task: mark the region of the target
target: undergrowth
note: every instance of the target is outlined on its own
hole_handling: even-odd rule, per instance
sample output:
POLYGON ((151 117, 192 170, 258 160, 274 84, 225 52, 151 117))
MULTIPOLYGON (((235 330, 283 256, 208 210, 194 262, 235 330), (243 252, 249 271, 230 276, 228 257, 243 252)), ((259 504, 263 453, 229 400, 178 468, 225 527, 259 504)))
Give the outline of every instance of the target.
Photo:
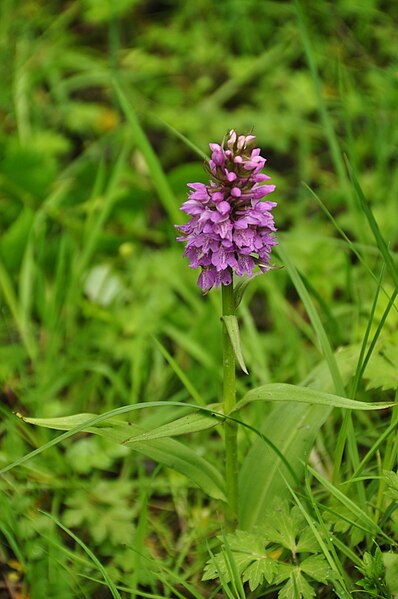
POLYGON ((21 599, 131 597, 230 598, 393 597, 398 593, 397 440, 398 337, 397 204, 397 6, 392 2, 235 1, 170 3, 137 0, 52 2, 3 0, 0 4, 1 110, 0 147, 0 394, 0 597, 21 599), (222 383, 219 291, 203 298, 175 240, 174 224, 185 221, 180 209, 188 181, 207 181, 202 166, 209 142, 234 129, 255 132, 270 161, 266 168, 278 190, 276 215, 280 244, 274 255, 274 270, 250 282, 238 312, 242 347, 249 374, 238 373, 237 392, 244 405, 233 415, 238 422, 241 504, 240 522, 235 534, 224 531, 222 483, 217 474, 223 463, 220 393, 222 383), (28 419, 57 419, 64 436, 24 422, 28 419), (74 414, 98 416, 88 433, 82 420, 66 420, 74 414), (194 411, 196 431, 181 418, 190 417, 194 405, 211 411, 194 411), (251 390, 263 389, 261 401, 254 400, 251 390), (157 430, 158 439, 141 436, 157 430))

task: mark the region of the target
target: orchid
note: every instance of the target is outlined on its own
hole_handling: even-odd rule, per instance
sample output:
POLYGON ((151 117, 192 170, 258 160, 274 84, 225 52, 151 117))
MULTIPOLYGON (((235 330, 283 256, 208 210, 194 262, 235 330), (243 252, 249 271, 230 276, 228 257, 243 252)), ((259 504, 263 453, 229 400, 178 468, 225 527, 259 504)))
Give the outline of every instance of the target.
POLYGON ((233 271, 239 276, 246 274, 250 277, 256 265, 264 272, 270 269, 270 254, 273 246, 277 244, 274 234, 276 230, 272 213, 272 209, 276 206, 275 202, 262 200, 275 190, 275 185, 263 184, 271 178, 262 172, 266 161, 260 154, 260 149, 255 147, 255 135, 239 135, 232 129, 222 145, 214 143, 209 144, 212 152, 208 167, 211 178, 208 186, 202 183, 189 183, 190 192, 188 200, 184 202, 181 209, 191 217, 188 223, 176 227, 183 233, 176 240, 186 242, 184 255, 188 257, 192 268, 201 268, 198 284, 205 293, 215 286, 230 285, 233 271))

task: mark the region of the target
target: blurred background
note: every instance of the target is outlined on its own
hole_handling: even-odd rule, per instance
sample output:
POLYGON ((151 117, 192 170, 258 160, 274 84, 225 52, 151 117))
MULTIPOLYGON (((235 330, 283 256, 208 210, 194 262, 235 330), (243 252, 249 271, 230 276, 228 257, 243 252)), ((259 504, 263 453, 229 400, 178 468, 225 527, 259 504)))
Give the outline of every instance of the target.
MULTIPOLYGON (((220 143, 227 130, 254 131, 276 188, 272 199, 279 203, 274 215, 284 246, 302 275, 334 348, 349 350, 364 336, 376 284, 347 244, 338 228, 343 230, 378 277, 381 268, 376 248, 347 174, 345 155, 356 173, 391 250, 397 250, 398 4, 392 0, 282 1, 235 0, 186 2, 145 0, 2 0, 0 7, 0 385, 2 422, 0 426, 0 467, 51 439, 50 433, 24 425, 12 413, 41 417, 105 411, 135 401, 178 400, 217 401, 221 378, 218 291, 203 298, 175 236, 174 224, 185 220, 179 209, 187 194, 186 182, 208 180, 202 164, 210 142, 220 143)), ((125 547, 136 531, 131 515, 137 514, 146 465, 128 458, 125 448, 108 444, 101 439, 84 436, 46 453, 0 481, 3 544, 0 561, 30 588, 31 597, 100 597, 92 580, 86 595, 78 593, 75 579, 66 577, 64 542, 37 507, 53 510, 67 526, 75 528, 99 556, 110 561, 116 580, 133 574, 136 555, 125 547)), ((286 269, 276 269, 250 285, 240 312, 244 352, 251 376, 238 379, 240 392, 265 382, 301 382, 322 359, 312 327, 286 269)), ((163 514, 153 516, 153 534, 168 550, 176 525, 163 514)), ((171 473, 163 473, 155 490, 163 502, 186 512, 183 498, 175 507, 169 488, 171 473)), ((159 424, 166 415, 144 413, 146 426, 159 424)), ((396 330, 396 313, 386 332, 390 346, 396 330)), ((206 528, 208 516, 199 506, 195 518, 206 528)), ((198 451, 207 452, 209 440, 199 435, 198 451)), ((163 551, 149 544, 145 550, 154 557, 163 551)), ((176 490, 184 487, 178 477, 172 480, 176 490)), ((283 266, 275 251, 275 267, 283 266)))

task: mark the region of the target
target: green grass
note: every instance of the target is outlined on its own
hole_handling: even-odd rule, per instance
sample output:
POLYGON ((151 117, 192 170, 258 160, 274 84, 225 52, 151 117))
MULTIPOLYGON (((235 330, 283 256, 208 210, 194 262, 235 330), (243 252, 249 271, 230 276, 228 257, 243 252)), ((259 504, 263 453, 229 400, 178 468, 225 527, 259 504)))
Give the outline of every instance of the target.
POLYGON ((0 140, 0 569, 7 585, 32 598, 179 597, 199 599, 229 597, 392 597, 397 591, 397 441, 398 285, 396 212, 398 187, 397 48, 395 3, 306 1, 148 3, 142 0, 45 2, 3 0, 0 4, 1 113, 0 140), (253 128, 267 161, 267 170, 276 186, 276 219, 281 243, 273 258, 276 268, 248 284, 238 314, 243 355, 249 374, 237 371, 237 401, 253 389, 279 383, 295 386, 291 399, 315 390, 321 399, 332 393, 358 402, 395 404, 392 410, 351 410, 322 405, 263 401, 249 401, 237 416, 241 478, 241 534, 224 534, 222 492, 223 428, 202 426, 203 414, 173 425, 195 405, 219 404, 222 384, 221 295, 216 289, 204 298, 175 238, 174 224, 184 220, 179 208, 187 195, 186 183, 208 179, 202 167, 210 142, 218 142, 231 127, 245 132, 253 128), (65 432, 60 443, 54 431, 24 423, 15 413, 28 418, 53 418, 82 414, 120 414, 120 432, 130 426, 142 431, 195 431, 176 437, 185 447, 154 438, 150 456, 98 435, 65 432), (207 561, 221 575, 201 580, 207 561), (194 480, 203 482, 203 491, 189 477, 189 458, 195 463, 194 480), (298 549, 291 542, 292 535, 302 539, 298 549))

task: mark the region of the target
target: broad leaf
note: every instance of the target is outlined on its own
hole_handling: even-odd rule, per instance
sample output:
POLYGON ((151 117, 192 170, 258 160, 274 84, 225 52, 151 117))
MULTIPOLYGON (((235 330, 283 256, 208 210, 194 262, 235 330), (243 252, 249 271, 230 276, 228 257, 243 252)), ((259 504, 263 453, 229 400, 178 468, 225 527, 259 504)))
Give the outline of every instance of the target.
MULTIPOLYGON (((282 499, 290 496, 286 486, 285 479, 292 485, 296 485, 294 478, 279 456, 261 439, 256 439, 253 444, 244 461, 241 469, 239 482, 240 486, 241 511, 239 524, 242 529, 249 530, 255 525, 261 525, 275 497, 282 499)), ((261 428, 263 433, 279 450, 290 465, 299 480, 304 472, 304 463, 307 459, 319 429, 326 420, 330 412, 331 408, 291 402, 276 404, 272 411, 265 419, 264 424, 261 428)))
MULTIPOLYGON (((255 525, 261 525, 275 497, 281 501, 292 497, 285 481, 294 486, 302 478, 305 464, 319 430, 331 412, 333 404, 328 396, 326 403, 315 405, 308 403, 299 403, 299 399, 303 400, 303 392, 309 391, 308 385, 318 398, 327 396, 334 388, 334 380, 326 361, 317 366, 308 376, 306 380, 307 386, 299 388, 290 399, 295 401, 286 401, 286 393, 279 393, 271 412, 265 418, 261 427, 262 434, 279 450, 291 467, 291 473, 279 455, 260 438, 255 439, 242 465, 239 482, 241 498, 240 527, 249 530, 255 525), (284 395, 285 400, 278 399, 284 395)), ((349 348, 349 350, 336 352, 335 359, 344 384, 348 381, 355 371, 358 348, 349 348)), ((244 402, 256 401, 256 398, 247 394, 238 404, 238 409, 244 406, 244 402)), ((273 399, 276 400, 276 389, 282 390, 282 386, 266 386, 266 390, 273 389, 273 399)), ((283 388, 292 391, 291 386, 285 385, 283 388)), ((254 390, 248 393, 256 394, 259 390, 254 390)), ((310 399, 307 392, 306 399, 310 399)), ((312 394, 311 401, 315 400, 312 394)))
MULTIPOLYGON (((171 438, 162 438, 164 439, 143 440, 135 442, 132 449, 166 466, 174 469, 182 473, 203 489, 203 491, 213 498, 225 500, 224 482, 219 471, 205 459, 199 456, 191 449, 171 438)), ((47 419, 35 418, 24 418, 25 422, 48 428, 73 432, 73 429, 97 434, 121 444, 126 444, 134 435, 141 435, 146 432, 136 424, 115 420, 109 420, 93 426, 87 424, 96 417, 92 414, 78 414, 68 417, 47 419)))
POLYGON ((300 563, 301 570, 311 578, 319 582, 325 583, 330 576, 331 570, 325 559, 322 555, 315 555, 307 558, 300 563))

